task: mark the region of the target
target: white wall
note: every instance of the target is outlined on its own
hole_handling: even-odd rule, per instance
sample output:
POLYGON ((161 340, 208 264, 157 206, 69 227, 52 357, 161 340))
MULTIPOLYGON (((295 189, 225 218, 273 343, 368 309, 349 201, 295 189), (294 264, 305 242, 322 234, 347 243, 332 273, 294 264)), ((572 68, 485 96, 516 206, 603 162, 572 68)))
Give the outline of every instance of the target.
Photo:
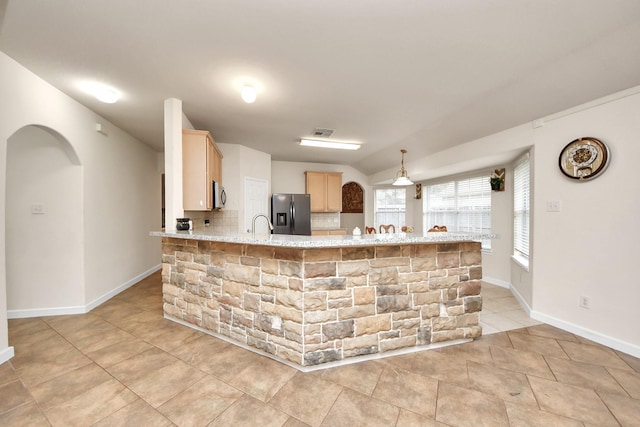
POLYGON ((182 101, 174 98, 169 98, 164 101, 164 142, 163 171, 165 174, 165 229, 170 230, 175 230, 176 222, 176 218, 184 218, 182 183, 182 131, 185 127, 190 125, 188 118, 183 114, 182 107, 182 101))
POLYGON ((482 253, 483 277, 489 281, 504 286, 509 286, 511 282, 511 265, 510 260, 512 252, 513 242, 513 167, 509 164, 501 164, 492 169, 504 167, 506 176, 505 185, 505 191, 499 192, 492 191, 492 209, 491 216, 492 232, 499 236, 491 242, 491 251, 482 253))
POLYGON ((534 216, 533 309, 546 319, 580 327, 598 336, 603 335, 634 347, 636 356, 640 356, 640 330, 637 304, 640 299, 640 288, 636 274, 640 231, 637 220, 640 209, 640 181, 636 161, 640 156, 640 86, 623 93, 544 119, 544 126, 535 130, 535 161, 534 216), (577 182, 564 177, 558 169, 558 156, 563 147, 574 139, 585 136, 595 137, 606 143, 611 150, 611 161, 607 170, 599 177, 587 182, 577 182), (561 201, 561 212, 546 212, 546 201, 561 201), (579 307, 580 295, 590 297, 592 306, 589 310, 579 307))
MULTIPOLYGON (((45 82, 4 54, 0 53, 0 157, 0 175, 3 183, 0 187, 0 279, 0 359, 9 352, 7 328, 5 249, 5 200, 6 152, 8 139, 21 128, 34 124, 53 129, 69 142, 77 154, 83 169, 82 189, 84 229, 84 307, 90 307, 110 296, 157 268, 161 260, 160 239, 149 237, 149 231, 160 228, 161 181, 157 168, 155 151, 143 144, 45 82), (97 122, 103 124, 108 135, 97 133, 94 126, 97 122)), ((75 304, 74 296, 69 296, 71 305, 75 304)))
POLYGON ((361 185, 364 191, 364 204, 365 224, 373 224, 373 191, 372 187, 368 185, 368 177, 350 166, 332 164, 297 162, 272 161, 271 183, 272 193, 295 193, 293 194, 305 193, 305 171, 338 172, 343 172, 342 184, 353 181, 361 185))
POLYGON ((361 230, 361 233, 364 233, 365 228, 366 224, 364 218, 364 214, 356 213, 340 213, 340 228, 346 228, 346 234, 352 234, 354 229, 357 227, 361 230))
POLYGON ((32 125, 20 130, 9 138, 7 150, 6 209, 6 248, 7 306, 10 311, 84 305, 85 298, 84 285, 84 268, 82 200, 82 167, 66 154, 64 145, 68 145, 67 141, 61 141, 45 130, 32 125), (42 213, 32 214, 33 206, 40 206, 42 213))
MULTIPOLYGON (((244 187, 245 177, 248 177, 271 182, 272 167, 270 155, 241 145, 236 144, 216 143, 223 155, 223 172, 222 183, 227 196, 227 202, 224 209, 234 210, 238 210, 238 233, 246 232, 246 227, 244 223, 244 187)), ((269 201, 266 206, 271 206, 269 201)))
MULTIPOLYGON (((87 135, 69 139, 72 144, 78 140, 90 141, 89 155, 81 158, 84 168, 84 194, 86 282, 86 303, 90 303, 99 298, 112 294, 117 287, 129 284, 141 275, 159 266, 161 262, 161 240, 148 235, 150 231, 159 230, 161 226, 161 176, 157 171, 155 151, 107 122, 108 136, 97 134, 98 138, 87 135)), ((91 114, 86 120, 100 120, 91 114)))

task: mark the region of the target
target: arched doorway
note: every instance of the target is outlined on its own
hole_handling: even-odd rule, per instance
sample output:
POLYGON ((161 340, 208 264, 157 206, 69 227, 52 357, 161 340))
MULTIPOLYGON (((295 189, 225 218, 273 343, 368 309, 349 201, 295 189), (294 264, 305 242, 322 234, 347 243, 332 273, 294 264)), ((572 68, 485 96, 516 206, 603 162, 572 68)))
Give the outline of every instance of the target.
POLYGON ((67 140, 57 132, 49 128, 29 124, 17 131, 7 140, 5 237, 6 256, 7 312, 9 318, 28 317, 55 313, 47 312, 48 308, 82 306, 84 302, 83 284, 84 280, 82 182, 82 169, 77 155, 67 140))

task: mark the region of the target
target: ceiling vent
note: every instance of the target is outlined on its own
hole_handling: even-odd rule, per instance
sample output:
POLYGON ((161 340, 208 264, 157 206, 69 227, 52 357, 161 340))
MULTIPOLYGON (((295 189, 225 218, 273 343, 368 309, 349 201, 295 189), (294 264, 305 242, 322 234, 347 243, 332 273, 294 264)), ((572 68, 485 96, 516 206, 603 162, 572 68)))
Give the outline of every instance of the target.
POLYGON ((335 131, 331 129, 317 128, 313 130, 313 136, 316 137, 322 137, 327 138, 331 136, 334 132, 335 131))

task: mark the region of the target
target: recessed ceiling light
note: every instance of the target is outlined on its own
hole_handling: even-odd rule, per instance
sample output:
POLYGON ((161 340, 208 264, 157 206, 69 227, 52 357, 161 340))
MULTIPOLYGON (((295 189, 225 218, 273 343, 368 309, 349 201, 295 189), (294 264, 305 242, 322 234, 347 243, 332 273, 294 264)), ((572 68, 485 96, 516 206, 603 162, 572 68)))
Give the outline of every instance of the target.
POLYGON ((300 145, 305 146, 336 149, 353 150, 359 149, 361 145, 357 143, 340 142, 308 139, 300 139, 300 145))
POLYGON ((117 90, 109 86, 102 83, 96 82, 86 82, 81 84, 82 90, 91 95, 92 95, 102 102, 111 104, 116 102, 121 98, 121 93, 117 90))
POLYGON ((242 99, 247 103, 251 103, 255 102, 257 96, 255 87, 249 85, 245 85, 242 89, 241 94, 242 99))

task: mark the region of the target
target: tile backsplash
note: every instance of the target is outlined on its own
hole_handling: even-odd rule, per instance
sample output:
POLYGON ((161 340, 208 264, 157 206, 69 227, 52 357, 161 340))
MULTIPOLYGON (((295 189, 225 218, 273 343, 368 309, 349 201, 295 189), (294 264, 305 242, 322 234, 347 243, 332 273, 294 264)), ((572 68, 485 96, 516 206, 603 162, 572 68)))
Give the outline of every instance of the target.
POLYGON ((311 213, 311 229, 325 229, 340 228, 340 213, 311 213))
POLYGON ((208 219, 210 224, 207 228, 213 232, 222 234, 238 232, 238 210, 221 209, 223 210, 203 211, 185 211, 185 217, 190 218, 193 222, 194 230, 205 229, 205 220, 208 219))
MULTIPOLYGON (((184 216, 191 219, 195 230, 205 229, 204 220, 209 219, 210 225, 206 228, 215 233, 234 233, 239 232, 239 213, 237 210, 223 209, 222 210, 204 211, 185 211, 184 216)), ((340 228, 340 213, 311 213, 311 229, 331 229, 340 228)))

